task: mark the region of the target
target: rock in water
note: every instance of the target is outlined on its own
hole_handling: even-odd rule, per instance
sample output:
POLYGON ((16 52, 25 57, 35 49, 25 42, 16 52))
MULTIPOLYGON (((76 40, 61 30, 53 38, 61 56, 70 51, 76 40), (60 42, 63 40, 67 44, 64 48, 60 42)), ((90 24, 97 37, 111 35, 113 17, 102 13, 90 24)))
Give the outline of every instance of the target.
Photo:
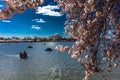
POLYGON ((50 48, 46 48, 48 49, 45 49, 45 51, 52 51, 54 50, 50 48))

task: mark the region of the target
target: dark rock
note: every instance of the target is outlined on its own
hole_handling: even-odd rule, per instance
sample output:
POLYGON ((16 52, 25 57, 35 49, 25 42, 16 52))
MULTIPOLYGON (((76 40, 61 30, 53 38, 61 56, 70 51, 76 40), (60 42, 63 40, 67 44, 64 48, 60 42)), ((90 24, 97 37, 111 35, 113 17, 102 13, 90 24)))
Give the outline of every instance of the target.
POLYGON ((46 43, 43 43, 43 45, 46 45, 46 43))
POLYGON ((48 49, 45 49, 45 51, 52 51, 54 50, 50 48, 46 48, 48 49))
POLYGON ((27 48, 34 48, 32 46, 28 46, 27 48))

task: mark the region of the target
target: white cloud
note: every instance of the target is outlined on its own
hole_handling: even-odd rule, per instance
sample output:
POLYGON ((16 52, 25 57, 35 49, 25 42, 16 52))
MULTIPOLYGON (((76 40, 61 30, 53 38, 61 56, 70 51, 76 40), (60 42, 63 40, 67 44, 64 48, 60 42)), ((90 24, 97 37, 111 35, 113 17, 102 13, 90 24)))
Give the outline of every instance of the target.
POLYGON ((32 21, 36 21, 40 19, 32 19, 32 21))
POLYGON ((31 28, 36 30, 40 30, 42 28, 36 25, 32 25, 32 27, 31 28))
POLYGON ((10 23, 12 21, 6 20, 2 20, 2 22, 10 23))
POLYGON ((37 21, 36 22, 40 23, 44 23, 46 22, 42 19, 40 19, 37 21))
POLYGON ((38 23, 45 23, 45 19, 44 21, 41 17, 41 19, 32 19, 32 21, 36 21, 38 23))
POLYGON ((39 14, 51 16, 57 16, 58 17, 63 15, 59 12, 54 10, 59 10, 60 8, 61 7, 50 5, 46 5, 48 6, 38 7, 36 13, 37 14, 39 14))

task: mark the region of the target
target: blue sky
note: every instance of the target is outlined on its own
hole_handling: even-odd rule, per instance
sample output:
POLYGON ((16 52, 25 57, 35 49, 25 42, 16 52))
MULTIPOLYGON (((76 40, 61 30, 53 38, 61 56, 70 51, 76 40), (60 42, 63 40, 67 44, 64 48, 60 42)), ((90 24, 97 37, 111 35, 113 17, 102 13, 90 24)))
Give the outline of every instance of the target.
MULTIPOLYGON (((54 0, 47 0, 45 3, 37 8, 36 13, 34 9, 28 9, 23 13, 22 14, 16 13, 12 16, 12 18, 1 20, 0 21, 0 38, 1 36, 3 37, 7 37, 16 36, 23 37, 27 36, 32 37, 36 36, 45 37, 50 36, 56 33, 59 33, 64 36, 64 23, 66 19, 65 15, 61 14, 60 13, 60 8, 56 5, 57 4, 52 1, 54 0)), ((0 9, 4 8, 5 6, 1 1, 0 4, 0 9)))

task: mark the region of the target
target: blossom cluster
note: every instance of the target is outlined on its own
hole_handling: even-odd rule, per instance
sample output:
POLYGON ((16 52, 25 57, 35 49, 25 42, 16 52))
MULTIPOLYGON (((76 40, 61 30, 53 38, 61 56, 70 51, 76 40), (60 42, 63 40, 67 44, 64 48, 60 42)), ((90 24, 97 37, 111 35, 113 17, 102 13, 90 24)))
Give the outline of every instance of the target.
MULTIPOLYGON (((85 78, 82 80, 89 80, 92 75, 97 72, 101 72, 106 70, 109 72, 111 72, 113 68, 119 66, 120 60, 120 0, 54 0, 61 6, 62 12, 63 13, 65 13, 67 17, 67 21, 65 22, 66 28, 65 26, 65 31, 70 37, 75 39, 76 40, 74 44, 73 44, 71 48, 67 46, 59 46, 55 48, 59 50, 61 51, 65 51, 72 55, 71 56, 71 57, 76 59, 83 64, 83 65, 85 72, 85 78)), ((28 8, 36 7, 37 6, 42 3, 43 3, 43 0, 4 0, 5 3, 7 7, 4 9, 0 11, 0 19, 3 19, 11 17, 15 12, 17 12, 21 13, 27 9, 28 8)), ((104 77, 103 77, 104 79, 106 78, 104 77)))

